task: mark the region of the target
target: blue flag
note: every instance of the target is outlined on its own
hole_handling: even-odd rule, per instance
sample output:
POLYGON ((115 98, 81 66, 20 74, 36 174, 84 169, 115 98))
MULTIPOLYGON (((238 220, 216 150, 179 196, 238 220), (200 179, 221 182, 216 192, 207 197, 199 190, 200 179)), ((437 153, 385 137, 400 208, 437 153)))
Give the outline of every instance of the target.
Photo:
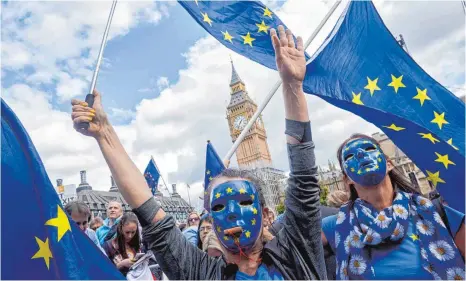
POLYGON ((153 159, 151 159, 148 164, 145 170, 144 175, 144 176, 153 195, 155 195, 156 191, 157 191, 158 183, 160 175, 153 159))
POLYGON ((2 217, 1 250, 2 264, 1 279, 40 279, 44 280, 69 279, 95 279, 102 280, 125 279, 112 263, 78 227, 64 211, 59 198, 51 183, 38 154, 26 131, 14 113, 2 99, 1 104, 1 192, 2 200, 1 207, 2 217))
POLYGON ((205 169, 204 190, 205 188, 204 195, 204 208, 209 211, 209 206, 207 206, 207 189, 211 181, 225 169, 223 162, 215 150, 213 146, 210 141, 208 141, 206 151, 206 164, 205 169))
MULTIPOLYGON (((420 168, 451 206, 459 210, 464 210, 465 180, 464 164, 465 140, 465 106, 461 101, 432 78, 402 49, 386 27, 371 1, 352 1, 346 8, 330 35, 308 64, 304 85, 304 92, 318 96, 332 104, 360 116, 380 128, 420 168)), ((258 2, 251 1, 237 2, 230 1, 198 2, 188 2, 180 1, 181 5, 211 34, 225 46, 269 68, 276 69, 273 47, 267 29, 276 28, 281 22, 272 11, 258 2), (245 32, 255 39, 255 41, 242 36, 245 32), (230 34, 237 34, 235 38, 228 40, 230 34)))

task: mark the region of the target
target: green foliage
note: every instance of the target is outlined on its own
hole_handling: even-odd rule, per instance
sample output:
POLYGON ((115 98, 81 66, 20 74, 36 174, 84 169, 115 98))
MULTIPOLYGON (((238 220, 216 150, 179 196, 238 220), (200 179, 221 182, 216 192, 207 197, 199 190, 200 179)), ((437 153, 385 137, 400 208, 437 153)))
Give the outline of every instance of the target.
POLYGON ((276 206, 276 210, 278 214, 278 215, 284 213, 285 211, 285 207, 283 202, 280 203, 276 206))
POLYGON ((321 190, 320 197, 320 201, 321 205, 327 206, 327 196, 329 192, 329 189, 327 185, 322 185, 320 186, 321 190))

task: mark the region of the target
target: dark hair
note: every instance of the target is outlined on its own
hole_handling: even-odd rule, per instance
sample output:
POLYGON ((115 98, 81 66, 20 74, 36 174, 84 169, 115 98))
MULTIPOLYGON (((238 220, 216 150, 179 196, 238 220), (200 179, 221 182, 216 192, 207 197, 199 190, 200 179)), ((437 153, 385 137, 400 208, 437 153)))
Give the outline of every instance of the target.
MULTIPOLYGON (((411 193, 419 193, 419 191, 414 188, 412 184, 408 179, 403 173, 403 172, 396 167, 387 173, 392 183, 393 187, 406 192, 411 193)), ((378 141, 371 137, 363 134, 356 133, 352 135, 342 143, 339 147, 337 151, 337 157, 342 171, 345 176, 347 176, 343 168, 343 164, 342 153, 343 147, 351 140, 360 138, 369 140, 378 146, 382 152, 383 152, 378 141)), ((356 190, 351 183, 349 187, 350 189, 350 196, 349 200, 352 202, 358 198, 358 195, 356 190)), ((390 162, 392 161, 385 155, 386 160, 390 162)))
POLYGON ((211 215, 210 214, 206 214, 201 217, 200 222, 198 227, 197 236, 198 242, 197 244, 198 248, 202 250, 202 242, 200 238, 200 233, 201 233, 200 229, 203 222, 207 222, 213 225, 213 219, 211 215))
POLYGON ((117 231, 117 235, 115 239, 117 240, 118 247, 118 251, 121 255, 123 259, 127 259, 128 257, 126 250, 126 246, 125 239, 123 232, 123 226, 129 223, 135 223, 137 227, 136 232, 132 239, 130 240, 128 244, 137 252, 139 252, 141 246, 140 244, 140 240, 139 223, 137 218, 135 214, 131 212, 126 212, 122 217, 118 224, 117 231))
MULTIPOLYGON (((220 177, 235 178, 242 178, 247 180, 252 183, 255 187, 259 196, 259 202, 262 209, 265 205, 265 199, 262 190, 265 186, 265 182, 259 177, 253 172, 255 171, 230 168, 226 168, 228 169, 223 170, 219 175, 215 177, 215 179, 220 177)), ((212 180, 208 187, 207 192, 208 196, 207 197, 207 206, 210 206, 210 196, 213 187, 212 183, 215 180, 212 180)))
POLYGON ((72 201, 68 203, 67 203, 65 207, 65 210, 71 217, 72 213, 77 213, 86 215, 88 219, 87 219, 89 223, 91 217, 91 213, 89 208, 84 202, 80 201, 72 201))

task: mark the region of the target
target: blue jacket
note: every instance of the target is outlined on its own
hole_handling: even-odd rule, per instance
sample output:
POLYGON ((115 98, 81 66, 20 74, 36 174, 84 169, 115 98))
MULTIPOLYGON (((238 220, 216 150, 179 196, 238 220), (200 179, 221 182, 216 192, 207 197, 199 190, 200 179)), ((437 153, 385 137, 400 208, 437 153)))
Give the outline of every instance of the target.
POLYGON ((198 241, 198 226, 191 226, 189 227, 183 231, 183 234, 186 239, 191 243, 197 247, 198 241))
MULTIPOLYGON (((96 234, 100 244, 102 247, 105 243, 105 238, 108 232, 110 231, 111 227, 107 225, 110 223, 108 218, 104 220, 104 224, 96 230, 96 234)), ((120 217, 115 220, 114 225, 115 225, 120 221, 121 217, 120 217)))

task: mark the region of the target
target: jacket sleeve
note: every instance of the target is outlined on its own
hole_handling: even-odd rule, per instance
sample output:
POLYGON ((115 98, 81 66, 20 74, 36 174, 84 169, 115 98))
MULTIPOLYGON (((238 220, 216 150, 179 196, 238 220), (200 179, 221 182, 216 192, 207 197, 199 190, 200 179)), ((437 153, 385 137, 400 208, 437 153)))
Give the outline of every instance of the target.
POLYGON ((204 280, 221 279, 221 274, 222 270, 225 266, 225 261, 221 258, 212 258, 189 242, 175 225, 174 219, 168 215, 164 218, 156 223, 151 223, 143 228, 143 239, 147 242, 148 246, 153 252, 158 263, 163 271, 170 280, 204 280))
POLYGON ((187 240, 195 246, 197 246, 198 242, 197 235, 197 228, 191 227, 189 227, 189 228, 182 232, 182 233, 187 240))
POLYGON ((290 247, 294 247, 303 259, 299 263, 306 265, 313 276, 304 276, 309 279, 326 279, 326 273, 321 235, 320 196, 320 189, 318 184, 317 169, 315 162, 314 148, 314 144, 311 140, 306 142, 297 144, 287 144, 290 172, 285 200, 285 206, 284 229, 279 234, 279 239, 283 239, 289 243, 285 243, 290 247))

